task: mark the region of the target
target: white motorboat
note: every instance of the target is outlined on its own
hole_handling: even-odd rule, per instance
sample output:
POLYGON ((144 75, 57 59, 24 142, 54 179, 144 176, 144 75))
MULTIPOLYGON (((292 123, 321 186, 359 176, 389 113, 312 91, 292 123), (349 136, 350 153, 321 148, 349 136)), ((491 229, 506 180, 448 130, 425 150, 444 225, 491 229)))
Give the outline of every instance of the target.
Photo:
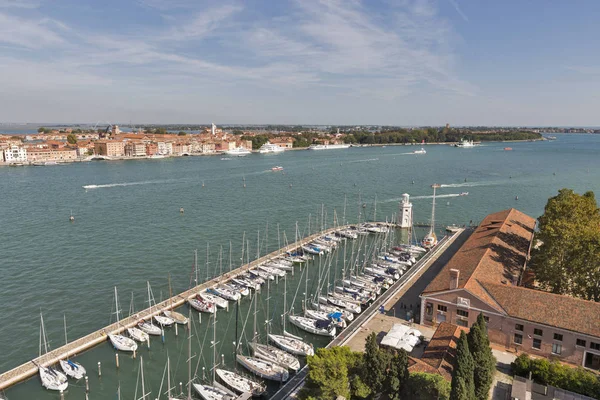
POLYGON ((298 359, 294 356, 286 352, 275 347, 263 344, 251 342, 249 345, 253 350, 254 356, 269 362, 275 363, 294 371, 298 371, 300 368, 300 363, 298 359))
POLYGON ((270 144, 272 143, 268 142, 264 144, 259 148, 258 152, 262 154, 271 153, 280 153, 285 151, 285 149, 275 144, 270 144))
POLYGON ((280 382, 286 382, 289 378, 289 374, 287 370, 277 364, 254 357, 249 357, 239 354, 235 357, 239 363, 254 374, 264 379, 280 382))
POLYGON ((307 309, 305 312, 306 317, 317 320, 330 321, 334 324, 336 328, 344 329, 347 325, 345 320, 342 317, 342 312, 337 312, 330 313, 326 312, 307 309))
POLYGON ((195 383, 191 385, 201 397, 205 400, 235 400, 238 396, 233 393, 219 387, 211 385, 197 384, 195 383))
POLYGON ((469 192, 462 192, 458 195, 461 196, 468 196, 469 194, 469 192))
POLYGON ((378 225, 369 225, 371 226, 367 226, 366 229, 368 232, 375 233, 385 233, 389 231, 389 230, 387 227, 378 225))
POLYGON ((161 328, 155 325, 150 321, 140 321, 137 325, 138 328, 149 335, 160 336, 162 332, 161 328))
POLYGON ((208 292, 215 295, 219 296, 224 299, 233 301, 237 301, 241 298, 241 294, 238 292, 232 290, 223 286, 216 286, 218 287, 214 287, 207 289, 208 292))
POLYGON ((416 254, 423 253, 427 251, 425 248, 416 245, 402 244, 404 245, 400 245, 393 248, 394 250, 403 251, 407 251, 411 253, 416 254))
POLYGON ((426 154, 426 150, 423 148, 419 149, 421 150, 416 150, 412 153, 415 154, 426 154))
POLYGON ((86 370, 81 364, 71 360, 60 360, 59 363, 63 371, 67 376, 78 380, 82 378, 86 375, 86 370))
POLYGON ((255 270, 250 270, 249 273, 253 275, 261 278, 267 280, 274 280, 275 278, 276 277, 272 274, 271 274, 259 269, 253 269, 255 270))
POLYGON ((282 277, 286 275, 286 272, 280 269, 268 267, 263 265, 259 265, 257 268, 271 275, 282 277))
POLYGON ((242 157, 251 154, 251 151, 250 151, 244 147, 236 147, 238 148, 233 148, 235 149, 225 151, 225 154, 238 157, 242 157))
POLYGON ((147 333, 136 327, 132 327, 127 329, 127 331, 130 337, 136 341, 145 343, 149 340, 149 336, 147 333))
POLYGON ((350 147, 350 144, 313 144, 308 147, 308 150, 322 150, 341 149, 346 149, 350 147))
POLYGON ((314 355, 314 349, 312 345, 307 343, 303 341, 299 338, 295 336, 287 334, 288 335, 281 335, 269 334, 267 338, 274 343, 280 348, 284 350, 289 353, 296 355, 305 356, 314 355))
POLYGON ((336 333, 336 329, 334 325, 328 320, 317 320, 310 318, 299 316, 290 315, 288 319, 291 323, 299 328, 311 333, 323 336, 334 337, 336 333))
POLYGON ((50 367, 48 368, 39 365, 38 368, 39 373, 42 384, 42 386, 49 390, 60 391, 66 391, 68 386, 67 376, 61 372, 54 369, 50 367))
POLYGON ((225 299, 221 297, 206 292, 202 292, 197 295, 197 299, 200 300, 213 304, 220 308, 227 308, 228 306, 228 301, 225 299))
POLYGON ((216 369, 216 373, 219 377, 227 386, 233 390, 238 393, 250 393, 254 397, 258 397, 265 393, 266 389, 265 385, 261 383, 252 380, 230 371, 223 369, 216 369))
POLYGON ((176 323, 182 325, 186 325, 188 322, 188 318, 186 317, 182 314, 178 312, 171 310, 165 310, 167 311, 163 311, 164 316, 171 319, 176 323))
POLYGON ((476 146, 476 145, 473 140, 462 139, 461 142, 458 143, 454 145, 455 147, 466 148, 471 148, 476 146))
POLYGON ((256 276, 249 273, 247 273, 243 275, 238 276, 240 277, 248 280, 259 285, 263 285, 266 282, 265 279, 261 278, 260 276, 256 276))
POLYGON ((109 334, 108 336, 114 348, 121 351, 131 352, 136 351, 138 346, 136 342, 132 339, 118 334, 109 334))

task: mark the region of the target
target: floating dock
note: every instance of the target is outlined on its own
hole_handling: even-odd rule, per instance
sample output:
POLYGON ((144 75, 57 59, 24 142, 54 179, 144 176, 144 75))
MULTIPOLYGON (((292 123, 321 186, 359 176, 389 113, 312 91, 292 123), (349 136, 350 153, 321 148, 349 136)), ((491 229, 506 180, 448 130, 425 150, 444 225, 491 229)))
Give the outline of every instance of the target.
MULTIPOLYGON (((218 284, 224 283, 239 275, 255 268, 267 261, 289 251, 295 250, 319 237, 354 225, 354 224, 330 228, 309 236, 285 247, 279 249, 231 271, 187 290, 122 320, 82 337, 8 371, 0 374, 0 391, 38 374, 38 369, 37 365, 48 366, 56 363, 60 360, 75 356, 107 340, 109 334, 118 334, 123 332, 128 328, 136 326, 141 319, 148 320, 164 311, 174 309, 186 303, 188 299, 193 298, 199 293, 218 284)), ((376 224, 392 227, 396 225, 386 222, 380 222, 376 224)))

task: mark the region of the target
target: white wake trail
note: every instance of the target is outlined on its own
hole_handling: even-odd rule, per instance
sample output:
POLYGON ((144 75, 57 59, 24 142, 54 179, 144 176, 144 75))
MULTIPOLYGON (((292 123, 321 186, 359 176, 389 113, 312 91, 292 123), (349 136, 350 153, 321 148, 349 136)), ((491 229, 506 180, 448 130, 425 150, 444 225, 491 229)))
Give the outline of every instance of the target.
POLYGON ((170 182, 167 180, 163 180, 161 181, 143 181, 137 182, 115 183, 107 184, 93 185, 95 184, 89 185, 84 185, 83 188, 87 190, 90 189, 111 188, 114 187, 122 187, 140 185, 156 184, 170 182))

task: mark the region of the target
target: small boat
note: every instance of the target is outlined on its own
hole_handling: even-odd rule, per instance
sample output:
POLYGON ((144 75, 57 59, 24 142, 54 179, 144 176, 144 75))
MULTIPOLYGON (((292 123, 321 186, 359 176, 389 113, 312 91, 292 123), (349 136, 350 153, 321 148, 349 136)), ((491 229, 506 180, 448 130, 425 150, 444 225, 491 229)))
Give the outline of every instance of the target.
POLYGON ((329 313, 338 312, 342 313, 342 318, 349 322, 354 320, 354 314, 350 311, 327 304, 322 304, 314 302, 311 304, 314 309, 318 311, 328 312, 329 313))
POLYGON ((109 334, 108 336, 113 346, 118 350, 130 352, 136 351, 138 346, 136 342, 132 339, 121 335, 115 334, 109 334))
POLYGON ((233 148, 235 149, 225 151, 225 154, 232 156, 241 157, 251 154, 251 151, 250 151, 243 147, 236 147, 238 148, 233 148))
POLYGON ((266 392, 266 388, 264 384, 257 382, 230 371, 223 369, 216 369, 216 373, 223 382, 231 389, 240 394, 245 393, 250 393, 254 397, 258 397, 266 392))
POLYGON ((264 379, 280 382, 286 382, 289 378, 289 374, 287 370, 277 364, 254 357, 249 357, 239 354, 236 357, 237 362, 256 375, 264 379))
POLYGON ((160 324, 162 326, 170 326, 174 324, 175 323, 174 319, 165 316, 157 315, 153 317, 159 325, 160 324))
POLYGON ((256 290, 260 290, 261 284, 252 280, 241 277, 234 277, 236 278, 232 278, 232 282, 250 289, 256 290))
POLYGON ((223 287, 227 288, 233 291, 238 293, 242 296, 247 297, 250 293, 250 292, 249 288, 244 285, 240 285, 232 281, 223 285, 223 287))
POLYGON ((265 265, 266 267, 278 269, 285 271, 291 271, 294 269, 293 266, 284 264, 280 262, 274 261, 270 262, 267 262, 265 265))
POLYGON ((215 305, 220 308, 227 308, 228 306, 228 302, 227 300, 223 298, 209 293, 203 292, 204 293, 199 293, 196 298, 203 301, 214 304, 215 305))
POLYGON ((462 192, 458 195, 463 196, 468 196, 469 192, 462 192))
POLYGON ((305 356, 314 355, 314 349, 312 345, 307 343, 303 341, 298 337, 290 334, 284 331, 284 335, 269 334, 267 338, 274 343, 280 348, 284 350, 289 353, 296 355, 305 356))
POLYGON ((505 146, 504 151, 511 151, 514 150, 510 147, 506 147, 505 146))
POLYGON ((60 360, 59 363, 63 371, 67 376, 78 380, 82 378, 86 375, 86 371, 84 367, 80 364, 71 360, 60 360))
POLYGON ((283 169, 283 167, 281 166, 274 166, 276 167, 272 167, 271 170, 276 172, 277 171, 282 171, 283 169))
POLYGON ((360 305, 353 302, 346 301, 340 298, 332 296, 325 297, 319 297, 319 302, 326 304, 331 304, 353 313, 356 314, 360 313, 362 311, 360 305))
POLYGON ((330 320, 317 320, 310 318, 299 316, 290 315, 288 319, 294 325, 301 329, 311 333, 323 336, 335 337, 336 331, 335 325, 334 327, 330 320))
POLYGON ((421 150, 417 150, 412 153, 414 154, 426 154, 426 150, 423 148, 419 149, 421 150))
POLYGON ((61 372, 49 367, 48 368, 38 365, 38 369, 41 381, 42 381, 42 386, 49 390, 60 391, 64 391, 68 388, 68 383, 67 376, 61 372))
POLYGON ((150 156, 147 158, 154 159, 161 159, 165 158, 165 155, 159 154, 154 154, 150 156))
POLYGON ((342 317, 342 312, 334 312, 330 313, 326 312, 307 309, 304 314, 309 318, 317 320, 330 321, 334 324, 336 328, 344 329, 347 325, 345 320, 342 317))
POLYGON ((350 239, 357 239, 358 235, 354 232, 351 230, 345 229, 347 230, 341 230, 336 232, 336 234, 342 237, 350 239))
POLYGON ((153 322, 144 321, 140 321, 137 325, 138 328, 149 335, 160 336, 162 332, 161 328, 151 323, 153 322))
POLYGON ((171 319, 176 323, 178 324, 185 325, 188 323, 188 318, 186 317, 182 314, 178 312, 171 310, 166 310, 168 311, 163 311, 164 316, 171 319))
POLYGON ((300 363, 298 359, 294 356, 286 352, 275 347, 263 344, 251 342, 249 345, 252 349, 254 353, 254 356, 267 361, 275 363, 294 371, 298 371, 300 368, 300 363))
POLYGON ((222 157, 221 160, 225 161, 230 160, 232 159, 228 157, 222 157))
POLYGON ((192 386, 200 396, 205 400, 235 400, 238 396, 231 392, 223 388, 221 388, 215 385, 210 385, 198 384, 194 383, 192 386))
POLYGON ((324 254, 324 251, 319 248, 312 246, 308 245, 304 245, 300 247, 302 248, 302 250, 310 254, 316 255, 320 255, 324 254))
POLYGON ((258 277, 262 279, 269 280, 274 280, 275 278, 276 277, 272 274, 271 274, 259 269, 253 269, 255 270, 250 270, 249 273, 254 276, 258 277))
POLYGON ((274 276, 277 276, 282 277, 286 275, 286 272, 280 269, 268 267, 263 265, 260 265, 256 268, 274 276))
POLYGON ((215 313, 216 311, 216 306, 215 304, 202 299, 202 298, 198 296, 195 298, 188 299, 188 303, 189 303, 191 307, 200 312, 209 313, 215 313))
POLYGON ((132 327, 127 329, 127 331, 130 337, 135 340, 139 342, 146 342, 149 340, 149 336, 147 333, 136 327, 132 327))
POLYGON ((446 226, 446 231, 449 232, 453 233, 458 232, 461 228, 458 226, 454 224, 452 225, 446 226))
POLYGON ((241 294, 240 293, 223 286, 216 286, 218 287, 214 287, 207 289, 207 292, 218 296, 224 299, 233 301, 237 301, 241 298, 241 294))
POLYGON ((454 147, 467 148, 471 148, 476 146, 476 145, 473 140, 462 139, 461 142, 458 143, 454 145, 454 147))

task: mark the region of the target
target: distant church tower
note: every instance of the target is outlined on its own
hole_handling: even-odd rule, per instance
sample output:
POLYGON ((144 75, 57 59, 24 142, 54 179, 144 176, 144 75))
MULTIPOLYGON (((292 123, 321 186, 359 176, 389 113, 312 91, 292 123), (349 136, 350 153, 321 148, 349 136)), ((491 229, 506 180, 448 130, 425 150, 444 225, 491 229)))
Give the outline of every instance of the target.
POLYGON ((413 218, 412 205, 409 200, 409 194, 402 194, 402 200, 400 204, 400 212, 398 215, 398 220, 397 222, 399 227, 403 229, 411 229, 413 225, 413 218))
POLYGON ((213 122, 211 125, 211 135, 214 136, 216 135, 216 126, 213 122))

